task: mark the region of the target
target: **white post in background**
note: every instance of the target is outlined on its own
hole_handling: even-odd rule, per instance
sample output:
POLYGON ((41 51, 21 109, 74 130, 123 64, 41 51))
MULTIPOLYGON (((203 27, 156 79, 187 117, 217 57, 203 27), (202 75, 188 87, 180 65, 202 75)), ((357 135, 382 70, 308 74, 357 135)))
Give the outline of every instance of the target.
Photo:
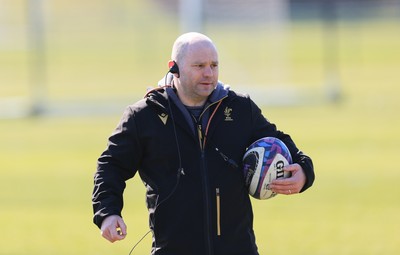
POLYGON ((28 44, 30 56, 29 59, 29 67, 31 94, 31 104, 30 115, 37 115, 41 114, 45 111, 46 97, 46 76, 45 37, 45 29, 43 8, 44 8, 42 0, 27 0, 27 12, 28 16, 27 20, 28 24, 28 44))
POLYGON ((324 53, 325 75, 325 93, 328 100, 335 103, 339 102, 342 98, 342 94, 339 73, 339 42, 338 11, 338 7, 336 1, 323 1, 321 13, 323 22, 323 39, 324 53))
POLYGON ((289 67, 287 63, 288 60, 287 53, 288 30, 288 24, 290 20, 289 13, 289 4, 288 0, 264 0, 267 5, 267 24, 270 41, 268 46, 270 47, 268 52, 270 61, 270 74, 272 78, 274 83, 279 86, 285 83, 285 77, 288 77, 289 67))
POLYGON ((1 45, 1 44, 5 39, 7 36, 5 33, 6 32, 5 29, 5 25, 3 28, 4 23, 3 20, 3 16, 8 12, 5 10, 5 6, 4 2, 0 2, 0 35, 3 35, 1 36, 0 37, 0 47, 1 45))
POLYGON ((179 12, 180 16, 180 28, 182 33, 191 32, 202 32, 203 30, 203 0, 180 0, 179 12))

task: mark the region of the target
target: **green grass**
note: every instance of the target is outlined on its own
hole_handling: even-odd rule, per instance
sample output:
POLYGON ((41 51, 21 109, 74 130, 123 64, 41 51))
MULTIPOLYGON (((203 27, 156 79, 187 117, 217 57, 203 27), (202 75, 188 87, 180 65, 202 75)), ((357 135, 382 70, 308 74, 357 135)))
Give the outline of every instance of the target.
MULTIPOLYGON (((400 52, 397 48, 400 42, 397 23, 390 21, 372 21, 363 23, 341 23, 339 42, 340 77, 344 98, 341 103, 263 108, 265 115, 282 129, 290 133, 301 149, 313 158, 316 172, 316 184, 301 196, 279 196, 269 201, 254 201, 255 227, 260 253, 272 255, 285 254, 352 255, 399 254, 400 218, 399 187, 400 173, 395 160, 399 154, 400 106, 400 52)), ((0 175, 0 220, 1 242, 0 255, 95 254, 128 254, 131 248, 149 228, 143 186, 138 177, 130 181, 125 193, 124 216, 129 228, 126 241, 111 244, 104 240, 92 222, 91 193, 97 158, 106 145, 106 139, 119 120, 120 113, 106 116, 59 116, 0 120, 0 175)), ((139 99, 147 86, 152 85, 164 74, 169 56, 169 48, 176 36, 177 29, 167 30, 175 21, 141 2, 129 6, 128 29, 119 28, 114 30, 95 19, 76 27, 79 22, 71 19, 73 26, 55 15, 49 35, 48 70, 48 95, 50 100, 58 101, 76 99, 82 101, 121 99, 121 114, 124 104, 139 99), (150 18, 154 23, 143 25, 150 18)), ((206 28, 220 50, 221 78, 235 88, 237 84, 268 84, 274 81, 268 74, 271 63, 264 63, 269 53, 262 44, 270 39, 267 34, 261 35, 255 30, 238 33, 236 27, 213 26, 206 28)), ((320 27, 313 23, 299 23, 292 26, 288 53, 290 72, 285 80, 295 86, 318 89, 324 81, 320 27)), ((25 50, 17 48, 9 49, 2 47, 0 51, 0 69, 5 71, 0 77, 1 97, 26 96, 29 92, 25 50)), ((132 254, 149 254, 151 237, 147 237, 132 254)), ((64 6, 65 11, 56 13, 73 16, 74 12, 64 6)))

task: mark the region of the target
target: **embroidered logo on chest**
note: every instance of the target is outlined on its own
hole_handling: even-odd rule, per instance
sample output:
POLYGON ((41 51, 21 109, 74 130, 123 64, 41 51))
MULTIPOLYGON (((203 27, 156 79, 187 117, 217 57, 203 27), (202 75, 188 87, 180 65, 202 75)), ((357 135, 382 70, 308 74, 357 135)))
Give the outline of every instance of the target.
POLYGON ((224 121, 233 121, 233 118, 231 116, 232 112, 232 108, 226 107, 224 111, 225 118, 224 121))

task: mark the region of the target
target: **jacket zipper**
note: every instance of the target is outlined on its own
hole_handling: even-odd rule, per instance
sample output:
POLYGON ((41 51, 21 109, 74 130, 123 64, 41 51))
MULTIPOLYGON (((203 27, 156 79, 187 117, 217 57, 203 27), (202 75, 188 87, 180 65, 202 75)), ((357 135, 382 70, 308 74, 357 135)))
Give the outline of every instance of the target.
MULTIPOLYGON (((201 155, 203 170, 203 182, 205 193, 204 192, 205 202, 206 222, 205 226, 206 232, 206 242, 207 250, 209 255, 213 255, 213 252, 210 231, 210 221, 211 223, 209 209, 210 211, 210 204, 208 192, 207 192, 209 188, 208 185, 208 180, 207 171, 205 163, 205 156, 204 152, 205 146, 205 136, 203 134, 202 126, 200 121, 204 112, 211 106, 215 104, 218 104, 213 114, 215 113, 222 101, 222 100, 227 97, 227 96, 211 104, 206 108, 204 109, 199 118, 199 121, 196 121, 198 135, 200 148, 201 150, 201 155)), ((210 120, 209 118, 207 126, 206 131, 205 130, 207 136, 208 129, 208 125, 211 121, 213 115, 211 115, 210 120)))
POLYGON ((203 141, 203 137, 201 124, 197 123, 197 129, 200 147, 201 151, 202 169, 202 179, 204 190, 205 212, 205 232, 206 244, 208 255, 213 255, 211 237, 209 233, 210 233, 210 220, 209 209, 210 207, 209 202, 210 204, 208 193, 208 183, 207 179, 208 179, 206 170, 205 159, 203 141))

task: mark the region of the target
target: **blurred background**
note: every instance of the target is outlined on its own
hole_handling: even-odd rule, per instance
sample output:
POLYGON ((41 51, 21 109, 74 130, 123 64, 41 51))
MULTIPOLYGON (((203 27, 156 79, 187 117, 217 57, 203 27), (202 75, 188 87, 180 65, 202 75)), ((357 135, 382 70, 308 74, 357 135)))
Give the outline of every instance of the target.
MULTIPOLYGON (((313 188, 298 196, 279 196, 269 201, 254 201, 255 226, 260 254, 400 254, 400 226, 400 170, 394 159, 399 155, 400 125, 400 2, 395 0, 302 0, 147 0, 59 1, 39 0, 0 0, 0 230, 1 236, 0 255, 38 254, 126 254, 148 229, 143 186, 138 178, 129 181, 125 194, 124 218, 128 225, 128 236, 125 241, 112 244, 101 238, 99 231, 92 222, 91 193, 96 162, 126 105, 138 100, 167 73, 172 43, 182 32, 199 31, 211 37, 219 50, 220 66, 220 80, 230 85, 236 91, 249 94, 263 110, 264 115, 281 129, 290 134, 302 150, 314 159, 317 180, 313 188)), ((147 236, 132 254, 149 254, 151 238, 147 236)))

